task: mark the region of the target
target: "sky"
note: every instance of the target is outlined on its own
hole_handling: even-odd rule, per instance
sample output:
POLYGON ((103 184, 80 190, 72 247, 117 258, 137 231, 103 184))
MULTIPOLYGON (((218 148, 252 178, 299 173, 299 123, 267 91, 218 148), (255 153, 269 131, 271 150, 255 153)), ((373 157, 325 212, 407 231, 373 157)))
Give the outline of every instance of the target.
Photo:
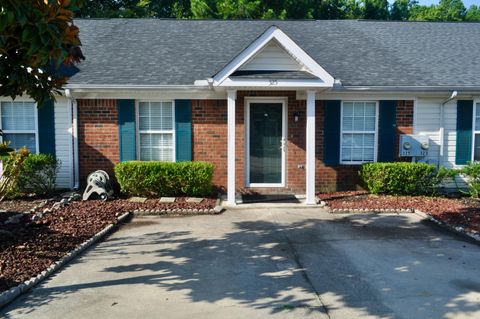
MULTIPOLYGON (((467 7, 467 8, 473 4, 478 5, 476 6, 480 5, 480 0, 463 0, 464 5, 467 7)), ((424 5, 438 4, 439 2, 439 0, 418 0, 419 2, 419 4, 424 5)), ((390 2, 392 2, 391 0, 390 2)))

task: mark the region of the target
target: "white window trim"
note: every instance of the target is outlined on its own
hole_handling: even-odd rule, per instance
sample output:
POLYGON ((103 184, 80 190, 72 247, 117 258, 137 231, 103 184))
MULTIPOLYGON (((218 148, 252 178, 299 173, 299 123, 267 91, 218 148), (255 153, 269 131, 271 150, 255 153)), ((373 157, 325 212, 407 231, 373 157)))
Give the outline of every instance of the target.
POLYGON ((471 155, 471 160, 472 162, 476 160, 474 160, 475 146, 475 136, 476 134, 480 134, 480 129, 479 131, 475 130, 476 114, 476 108, 477 102, 480 106, 480 99, 474 99, 473 101, 472 120, 472 136, 471 155))
POLYGON ((350 134, 374 134, 374 157, 373 162, 377 162, 378 152, 378 140, 379 106, 379 101, 365 100, 341 100, 340 123, 340 154, 339 163, 343 165, 360 165, 366 163, 372 163, 369 161, 342 161, 343 149, 343 133, 350 134), (375 103, 375 131, 343 131, 343 110, 345 102, 354 102, 371 103, 375 103))
MULTIPOLYGON (((20 103, 18 102, 25 103, 25 102, 30 103, 34 101, 30 100, 15 100, 17 101, 9 100, 0 100, 0 129, 2 130, 4 134, 35 134, 35 142, 36 154, 40 154, 39 147, 39 143, 38 122, 38 107, 37 103, 34 103, 34 110, 35 108, 34 117, 34 130, 3 130, 1 118, 1 104, 4 103, 20 103)), ((0 136, 0 142, 3 142, 3 136, 0 136)))
POLYGON ((140 161, 140 133, 150 134, 154 133, 163 134, 172 134, 172 138, 173 148, 172 154, 173 158, 171 162, 176 162, 176 129, 175 125, 176 121, 175 114, 175 100, 163 99, 165 100, 159 99, 154 99, 150 100, 135 100, 135 127, 136 135, 135 133, 136 141, 136 159, 140 161), (142 102, 172 102, 172 130, 144 130, 140 131, 139 124, 139 104, 142 102))

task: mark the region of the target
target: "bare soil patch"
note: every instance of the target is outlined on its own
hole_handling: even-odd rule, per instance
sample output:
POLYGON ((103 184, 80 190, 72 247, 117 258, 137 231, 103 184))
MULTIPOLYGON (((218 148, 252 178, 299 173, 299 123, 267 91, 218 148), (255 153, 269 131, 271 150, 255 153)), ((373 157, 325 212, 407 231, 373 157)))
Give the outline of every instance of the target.
POLYGON ((451 226, 455 227, 459 226, 465 228, 466 231, 476 232, 480 232, 480 201, 469 198, 454 198, 436 197, 414 196, 402 196, 372 195, 362 191, 355 192, 339 192, 318 194, 319 198, 327 203, 328 206, 333 209, 369 209, 373 210, 386 209, 415 209, 431 215, 441 221, 451 226))

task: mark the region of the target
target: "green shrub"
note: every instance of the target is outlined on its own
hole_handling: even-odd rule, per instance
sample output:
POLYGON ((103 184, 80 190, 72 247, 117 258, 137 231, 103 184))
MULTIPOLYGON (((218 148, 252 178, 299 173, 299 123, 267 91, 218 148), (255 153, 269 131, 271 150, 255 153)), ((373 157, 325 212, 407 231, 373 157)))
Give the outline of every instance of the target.
POLYGON ((5 141, 1 143, 0 144, 0 157, 2 157, 2 160, 8 159, 9 155, 15 149, 10 148, 10 143, 5 141))
POLYGON ((55 190, 55 182, 59 167, 59 162, 53 155, 47 154, 31 154, 26 157, 17 182, 19 192, 24 193, 34 193, 38 195, 50 194, 55 190))
POLYGON ((129 195, 137 196, 154 197, 183 195, 192 196, 206 196, 211 194, 212 190, 212 186, 213 164, 205 162, 180 162, 176 163, 166 162, 155 162, 129 161, 120 163, 115 166, 115 175, 122 192, 129 195))
POLYGON ((362 165, 360 169, 359 174, 368 191, 375 194, 410 195, 422 195, 435 193, 437 187, 443 179, 446 174, 446 170, 442 169, 438 170, 435 166, 424 163, 397 162, 393 163, 370 163, 362 165))
MULTIPOLYGON (((9 151, 7 156, 5 155, 0 156, 0 158, 2 161, 2 177, 0 180, 0 201, 7 197, 8 198, 13 198, 18 196, 18 190, 17 183, 23 167, 24 162, 29 155, 29 151, 24 147, 17 151, 15 150, 9 151)), ((2 145, 6 145, 3 142, 2 145)))
POLYGON ((465 176, 468 189, 468 193, 471 197, 478 198, 480 194, 480 162, 469 162, 466 166, 461 169, 455 170, 456 174, 461 174, 465 176))

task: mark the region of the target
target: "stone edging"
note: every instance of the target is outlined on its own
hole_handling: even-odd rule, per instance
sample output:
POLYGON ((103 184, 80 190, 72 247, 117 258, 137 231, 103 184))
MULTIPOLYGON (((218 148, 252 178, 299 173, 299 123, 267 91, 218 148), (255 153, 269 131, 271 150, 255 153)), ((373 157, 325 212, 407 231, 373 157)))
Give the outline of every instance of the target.
POLYGON ((427 213, 425 213, 419 210, 414 210, 414 213, 423 218, 428 219, 433 222, 440 226, 456 233, 467 237, 476 241, 480 242, 480 233, 476 233, 464 230, 466 229, 464 228, 459 226, 455 227, 447 224, 431 215, 427 213))
POLYGON ((185 216, 204 215, 219 214, 224 211, 224 207, 221 206, 221 202, 220 198, 217 198, 215 207, 210 209, 185 209, 179 208, 158 210, 154 210, 142 209, 134 210, 133 213, 136 216, 185 216))
POLYGON ((414 209, 349 209, 343 208, 337 209, 333 209, 327 206, 324 207, 329 210, 332 213, 398 213, 396 214, 405 213, 414 213, 414 209))
POLYGON ((84 242, 68 253, 66 255, 36 276, 31 278, 23 283, 0 294, 0 309, 22 294, 30 290, 36 285, 53 274, 85 250, 108 234, 112 232, 117 224, 126 220, 131 215, 130 213, 126 213, 117 218, 117 223, 108 225, 102 230, 84 242))
POLYGON ((438 219, 431 215, 415 209, 343 209, 345 208, 337 209, 331 209, 326 203, 323 207, 331 213, 339 213, 337 214, 346 213, 398 213, 396 214, 405 213, 413 213, 425 219, 427 219, 437 224, 438 225, 456 233, 467 237, 476 241, 480 242, 480 233, 476 233, 467 231, 462 227, 459 226, 455 227, 447 224, 438 219))

